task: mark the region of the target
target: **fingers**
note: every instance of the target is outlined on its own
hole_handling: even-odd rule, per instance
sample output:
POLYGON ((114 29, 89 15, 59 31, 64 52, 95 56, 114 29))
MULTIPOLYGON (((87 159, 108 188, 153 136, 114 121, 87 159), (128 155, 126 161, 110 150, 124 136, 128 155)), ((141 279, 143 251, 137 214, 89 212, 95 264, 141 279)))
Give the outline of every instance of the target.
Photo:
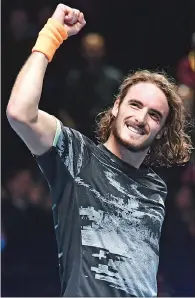
POLYGON ((67 13, 71 11, 72 9, 72 8, 63 4, 58 4, 57 9, 60 9, 64 11, 64 13, 67 13))
POLYGON ((77 23, 79 17, 80 11, 76 9, 71 9, 65 17, 65 19, 69 24, 73 24, 77 23))
POLYGON ((65 20, 70 24, 74 24, 78 22, 83 25, 87 24, 86 23, 86 21, 85 21, 83 13, 76 9, 74 9, 70 7, 63 4, 59 4, 58 7, 61 10, 65 13, 65 20))
POLYGON ((86 23, 84 16, 82 12, 79 13, 78 21, 83 27, 86 23))
POLYGON ((56 9, 53 15, 53 17, 54 17, 64 25, 66 25, 68 29, 68 32, 69 36, 76 34, 83 28, 86 23, 83 13, 76 9, 74 9, 70 7, 63 4, 59 4, 56 9))

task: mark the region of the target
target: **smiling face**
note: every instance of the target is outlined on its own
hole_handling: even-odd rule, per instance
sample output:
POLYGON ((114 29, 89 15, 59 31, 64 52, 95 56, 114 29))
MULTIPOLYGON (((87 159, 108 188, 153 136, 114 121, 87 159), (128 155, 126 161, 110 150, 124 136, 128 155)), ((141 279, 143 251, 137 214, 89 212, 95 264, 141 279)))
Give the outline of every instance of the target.
POLYGON ((169 112, 169 108, 167 100, 165 94, 154 84, 147 82, 148 83, 139 83, 131 87, 128 91, 122 102, 118 99, 116 101, 113 108, 112 113, 115 118, 112 128, 112 132, 119 144, 131 151, 136 152, 144 151, 149 148, 156 138, 161 138, 163 131, 162 129, 167 117, 169 112))

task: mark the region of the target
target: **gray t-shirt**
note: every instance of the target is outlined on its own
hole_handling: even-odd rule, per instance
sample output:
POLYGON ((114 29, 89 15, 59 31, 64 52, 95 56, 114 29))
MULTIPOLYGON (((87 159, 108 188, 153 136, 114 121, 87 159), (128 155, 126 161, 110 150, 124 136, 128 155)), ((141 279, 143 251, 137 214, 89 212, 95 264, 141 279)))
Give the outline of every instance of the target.
POLYGON ((119 297, 134 296, 149 297, 157 295, 157 283, 156 278, 159 260, 159 242, 165 210, 164 203, 167 192, 166 185, 157 174, 144 166, 136 169, 118 158, 102 145, 97 146, 92 141, 73 129, 62 127, 55 145, 45 154, 36 159, 47 180, 51 190, 53 215, 57 242, 61 283, 61 296, 102 296, 119 297))

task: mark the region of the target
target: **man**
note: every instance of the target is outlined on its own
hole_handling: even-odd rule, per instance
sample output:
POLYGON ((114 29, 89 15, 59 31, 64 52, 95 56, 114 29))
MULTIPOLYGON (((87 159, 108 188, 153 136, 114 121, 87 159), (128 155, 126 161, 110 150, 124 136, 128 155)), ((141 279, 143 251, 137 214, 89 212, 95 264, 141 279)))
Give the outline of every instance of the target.
POLYGON ((50 186, 52 198, 52 208, 54 216, 54 224, 58 246, 58 252, 61 283, 61 295, 66 296, 153 296, 157 295, 156 276, 158 267, 159 251, 159 239, 164 216, 164 202, 166 195, 166 184, 146 165, 181 163, 188 161, 191 147, 190 139, 184 132, 183 113, 181 101, 176 92, 176 88, 163 76, 145 71, 136 73, 125 79, 113 107, 103 114, 98 125, 99 138, 103 143, 97 146, 91 141, 77 131, 62 126, 56 118, 38 109, 44 75, 49 60, 50 62, 57 48, 67 37, 79 32, 85 24, 84 15, 79 11, 60 4, 39 35, 32 54, 25 64, 17 78, 11 94, 7 109, 7 117, 12 127, 23 140, 34 155, 50 186))

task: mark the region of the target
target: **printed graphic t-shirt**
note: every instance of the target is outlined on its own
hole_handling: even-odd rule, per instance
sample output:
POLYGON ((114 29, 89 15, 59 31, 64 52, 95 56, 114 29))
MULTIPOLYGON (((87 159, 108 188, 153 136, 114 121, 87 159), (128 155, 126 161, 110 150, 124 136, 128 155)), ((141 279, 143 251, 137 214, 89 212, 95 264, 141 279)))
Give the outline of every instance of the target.
POLYGON ((167 192, 165 183, 151 170, 143 167, 135 169, 115 156, 103 145, 97 145, 78 132, 70 128, 62 127, 56 144, 48 152, 37 158, 38 164, 46 178, 51 190, 53 217, 58 249, 59 266, 61 282, 61 296, 106 296, 115 297, 136 296, 149 297, 157 295, 157 284, 156 280, 159 258, 159 241, 164 215, 164 202, 167 192))

